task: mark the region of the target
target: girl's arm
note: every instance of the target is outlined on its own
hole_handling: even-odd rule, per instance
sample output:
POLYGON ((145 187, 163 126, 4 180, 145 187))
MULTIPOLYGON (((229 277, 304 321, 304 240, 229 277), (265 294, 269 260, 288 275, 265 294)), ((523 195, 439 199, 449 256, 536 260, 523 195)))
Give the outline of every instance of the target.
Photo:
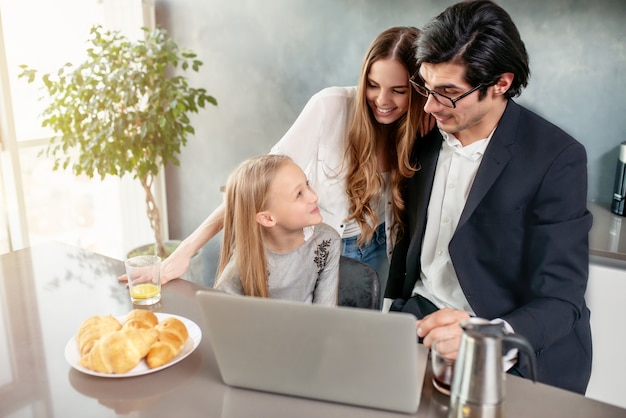
POLYGON ((189 267, 191 258, 195 253, 220 231, 223 229, 224 215, 224 204, 222 203, 204 220, 200 226, 186 238, 185 238, 173 253, 163 261, 162 265, 161 278, 163 284, 173 279, 181 277, 189 267))

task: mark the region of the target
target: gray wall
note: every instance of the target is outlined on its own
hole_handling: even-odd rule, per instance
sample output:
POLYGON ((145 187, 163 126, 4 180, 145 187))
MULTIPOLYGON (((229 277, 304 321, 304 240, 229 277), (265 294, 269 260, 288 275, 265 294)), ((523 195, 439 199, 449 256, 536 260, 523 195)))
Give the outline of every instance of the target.
MULTIPOLYGON (((328 85, 356 85, 363 55, 372 39, 388 26, 409 25, 420 27, 454 1, 408 0, 156 0, 157 23, 167 28, 180 45, 194 50, 205 63, 200 73, 191 78, 192 85, 201 85, 218 99, 219 104, 193 116, 196 133, 181 154, 181 167, 169 167, 166 171, 170 238, 183 238, 193 231, 222 199, 219 189, 234 166, 247 157, 267 152, 293 122, 310 96, 328 85)), ((529 86, 517 100, 563 128, 586 146, 589 160, 589 199, 606 204, 610 202, 618 145, 626 136, 626 0, 499 0, 518 26, 531 58, 531 77, 529 86)), ((215 252, 220 240, 215 238, 204 250, 206 280, 210 283, 215 267, 215 252)))

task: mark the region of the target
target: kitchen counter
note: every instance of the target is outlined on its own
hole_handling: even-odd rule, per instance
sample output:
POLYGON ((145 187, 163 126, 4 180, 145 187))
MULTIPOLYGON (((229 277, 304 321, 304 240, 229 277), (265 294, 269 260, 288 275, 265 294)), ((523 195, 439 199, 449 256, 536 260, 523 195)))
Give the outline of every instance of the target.
POLYGON ((593 225, 589 235, 590 257, 591 262, 626 269, 626 218, 612 213, 608 205, 594 202, 588 202, 588 209, 593 215, 593 225))
POLYGON ((601 204, 594 202, 588 202, 588 209, 593 215, 593 225, 589 234, 590 254, 589 277, 585 300, 591 312, 591 324, 593 343, 593 357, 591 378, 586 393, 587 397, 626 408, 626 400, 620 376, 626 375, 626 363, 622 352, 626 342, 626 334, 614 331, 621 326, 623 298, 626 291, 626 218, 612 213, 609 204, 601 204))

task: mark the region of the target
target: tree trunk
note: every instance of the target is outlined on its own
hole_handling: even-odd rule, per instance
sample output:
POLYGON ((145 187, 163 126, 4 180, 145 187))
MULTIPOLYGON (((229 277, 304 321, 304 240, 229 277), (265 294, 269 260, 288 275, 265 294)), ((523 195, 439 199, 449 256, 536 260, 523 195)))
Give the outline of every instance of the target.
POLYGON ((146 194, 146 198, 145 198, 147 214, 151 227, 154 233, 155 241, 155 254, 164 259, 167 257, 162 235, 161 230, 160 212, 156 203, 156 200, 151 190, 154 178, 151 174, 139 179, 142 186, 146 194))

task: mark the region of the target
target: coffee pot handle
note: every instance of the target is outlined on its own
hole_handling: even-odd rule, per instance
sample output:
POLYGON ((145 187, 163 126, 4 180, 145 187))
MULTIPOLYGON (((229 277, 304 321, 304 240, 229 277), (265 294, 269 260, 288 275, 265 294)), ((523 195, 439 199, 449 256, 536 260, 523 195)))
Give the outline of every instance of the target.
POLYGON ((529 359, 531 376, 533 381, 536 382, 536 367, 534 351, 527 339, 519 335, 515 334, 507 334, 503 336, 503 349, 506 353, 509 349, 516 348, 520 351, 518 352, 523 352, 527 355, 529 359))

